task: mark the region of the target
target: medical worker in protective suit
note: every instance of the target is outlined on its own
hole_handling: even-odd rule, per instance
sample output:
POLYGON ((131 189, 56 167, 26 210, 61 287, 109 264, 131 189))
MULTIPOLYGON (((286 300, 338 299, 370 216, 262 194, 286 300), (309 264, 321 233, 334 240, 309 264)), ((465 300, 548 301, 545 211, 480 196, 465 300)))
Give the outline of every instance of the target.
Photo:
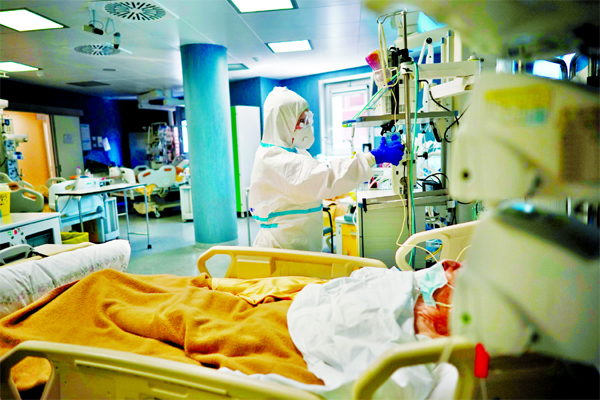
POLYGON ((403 155, 403 145, 386 146, 385 139, 381 141, 382 145, 369 153, 358 153, 351 159, 332 159, 328 164, 314 159, 306 150, 313 144, 312 117, 307 101, 294 92, 284 87, 276 87, 268 96, 264 104, 264 131, 261 144, 256 153, 251 179, 249 199, 250 211, 261 227, 253 245, 257 247, 277 248, 316 251, 321 252, 323 232, 322 200, 344 194, 352 190, 362 183, 370 180, 373 176, 372 165, 388 162, 398 165, 403 155))

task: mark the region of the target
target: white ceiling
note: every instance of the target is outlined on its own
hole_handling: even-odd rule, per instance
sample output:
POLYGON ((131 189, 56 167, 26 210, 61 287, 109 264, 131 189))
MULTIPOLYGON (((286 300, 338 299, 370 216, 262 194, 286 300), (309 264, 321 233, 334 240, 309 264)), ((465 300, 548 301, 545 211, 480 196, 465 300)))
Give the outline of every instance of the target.
MULTIPOLYGON (((136 95, 155 89, 170 89, 181 90, 183 83, 179 48, 183 45, 197 43, 209 43, 223 45, 228 49, 228 63, 244 63, 250 69, 229 72, 230 81, 258 77, 281 79, 307 75, 366 65, 365 56, 378 47, 376 14, 370 11, 358 0, 296 0, 299 9, 245 14, 238 14, 227 0, 145 0, 166 9, 167 15, 160 20, 139 22, 114 18, 117 30, 121 33, 121 48, 128 51, 115 55, 102 57, 79 54, 73 50, 78 45, 112 43, 112 35, 99 36, 83 31, 82 27, 90 21, 88 7, 96 8, 96 19, 106 22, 109 15, 103 8, 107 1, 48 0, 1 0, 0 9, 4 10, 24 7, 68 26, 68 29, 22 32, 0 27, 0 61, 15 61, 41 68, 44 73, 32 72, 9 73, 10 79, 89 94, 115 97, 136 95), (313 51, 293 53, 272 53, 265 42, 310 39, 313 51), (98 81, 110 84, 102 87, 81 88, 67 84, 67 82, 98 81), (117 72, 104 72, 103 68, 114 68, 117 72)), ((386 24, 386 35, 389 45, 397 35, 397 31, 386 24)))

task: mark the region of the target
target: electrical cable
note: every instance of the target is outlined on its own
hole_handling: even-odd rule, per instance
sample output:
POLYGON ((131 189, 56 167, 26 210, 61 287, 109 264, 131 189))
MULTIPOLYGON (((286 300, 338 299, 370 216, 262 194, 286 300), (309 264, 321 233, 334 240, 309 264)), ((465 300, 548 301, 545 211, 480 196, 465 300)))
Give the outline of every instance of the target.
MULTIPOLYGON (((61 210, 59 211, 58 211, 61 216, 62 214, 62 213, 67 207, 72 198, 72 196, 69 196, 65 204, 61 210)), ((58 206, 58 198, 56 198, 56 206, 58 206)))
POLYGON ((38 252, 34 250, 31 250, 30 253, 32 255, 39 256, 43 258, 45 258, 49 257, 48 255, 38 252))
POLYGON ((113 34, 115 31, 116 33, 116 27, 113 19, 109 17, 104 25, 105 28, 104 31, 107 34, 113 34), (113 30, 110 32, 108 31, 109 27, 109 25, 112 21, 113 30))
POLYGON ((446 129, 442 137, 443 137, 444 140, 449 143, 452 143, 453 141, 448 140, 447 135, 448 132, 451 127, 456 123, 458 123, 458 122, 469 108, 470 107, 470 103, 463 112, 454 120, 446 129))
POLYGON ((438 173, 433 173, 425 177, 424 180, 426 180, 431 177, 435 177, 442 183, 440 179, 436 177, 443 176, 446 180, 447 185, 449 186, 449 179, 446 174, 445 174, 441 172, 436 172, 438 173))

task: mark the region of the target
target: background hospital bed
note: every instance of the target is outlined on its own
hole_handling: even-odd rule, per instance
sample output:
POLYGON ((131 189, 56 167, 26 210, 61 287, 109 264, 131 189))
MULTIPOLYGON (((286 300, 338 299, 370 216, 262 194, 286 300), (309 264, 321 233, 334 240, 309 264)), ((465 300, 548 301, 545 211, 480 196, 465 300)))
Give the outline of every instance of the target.
MULTIPOLYGON (((191 398, 274 398, 321 399, 318 395, 295 388, 218 371, 213 369, 119 351, 83 346, 33 341, 28 341, 20 344, 0 360, 0 398, 5 399, 21 398, 10 378, 10 368, 24 358, 30 356, 47 358, 53 366, 53 371, 42 398, 191 398)), ((327 279, 348 276, 353 271, 365 266, 386 268, 384 264, 377 260, 329 254, 287 250, 216 246, 204 253, 198 260, 198 271, 208 273, 206 262, 214 256, 228 256, 232 258, 225 276, 229 278, 255 278, 292 275, 315 277, 327 279)), ((369 367, 354 384, 353 397, 362 399, 367 398, 400 367, 438 361, 443 351, 450 349, 449 362, 456 366, 460 377, 454 398, 472 398, 475 383, 473 373, 475 352, 473 344, 459 338, 430 340, 400 345, 386 352, 369 367)))

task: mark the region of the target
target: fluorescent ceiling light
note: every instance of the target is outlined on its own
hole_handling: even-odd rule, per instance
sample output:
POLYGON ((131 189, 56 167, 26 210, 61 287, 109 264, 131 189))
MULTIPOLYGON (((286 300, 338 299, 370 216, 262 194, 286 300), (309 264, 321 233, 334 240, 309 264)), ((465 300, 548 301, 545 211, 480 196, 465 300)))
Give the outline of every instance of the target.
POLYGON ((228 64, 228 71, 232 71, 247 70, 248 68, 248 67, 241 63, 238 63, 234 64, 228 64))
POLYGON ((27 31, 51 29, 56 29, 65 28, 65 26, 40 15, 25 9, 18 9, 16 10, 10 10, 0 11, 0 24, 12 29, 19 31, 27 31))
POLYGON ((232 3, 239 13, 245 13, 265 11, 285 10, 297 8, 296 3, 292 0, 228 0, 232 3))
POLYGON ((0 71, 10 72, 14 72, 33 71, 39 70, 40 69, 36 67, 32 67, 24 64, 10 61, 12 62, 0 62, 0 71))
POLYGON ((294 52, 301 51, 305 51, 312 50, 309 40, 298 40, 300 41, 277 42, 267 43, 268 47, 275 53, 294 52))

